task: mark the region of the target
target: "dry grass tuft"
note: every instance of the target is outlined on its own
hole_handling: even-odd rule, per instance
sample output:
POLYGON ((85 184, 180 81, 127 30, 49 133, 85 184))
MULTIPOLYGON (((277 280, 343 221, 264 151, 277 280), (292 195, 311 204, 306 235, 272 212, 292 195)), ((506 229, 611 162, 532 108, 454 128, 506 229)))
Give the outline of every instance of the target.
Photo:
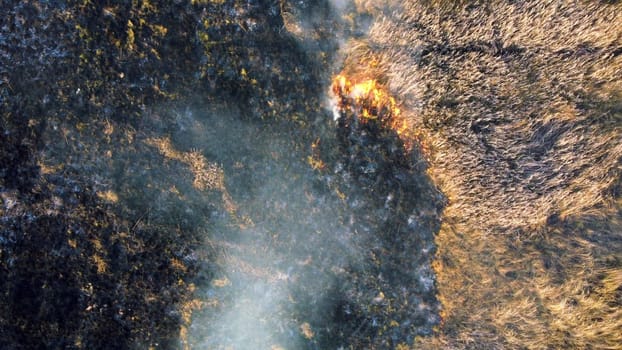
POLYGON ((188 166, 190 171, 194 175, 193 187, 201 191, 219 191, 222 195, 222 203, 227 212, 232 215, 241 228, 253 224, 248 217, 237 217, 237 213, 238 207, 229 193, 225 185, 225 177, 224 170, 218 165, 207 160, 199 150, 192 150, 188 152, 181 152, 175 149, 169 138, 164 137, 162 138, 150 138, 145 141, 148 145, 157 148, 164 157, 178 161, 188 166))
POLYGON ((187 165, 194 176, 193 186, 199 190, 214 190, 225 191, 224 172, 221 167, 216 164, 208 162, 203 155, 199 151, 195 150, 188 152, 178 152, 173 146, 169 138, 151 138, 146 140, 146 143, 157 148, 165 157, 179 161, 187 165))

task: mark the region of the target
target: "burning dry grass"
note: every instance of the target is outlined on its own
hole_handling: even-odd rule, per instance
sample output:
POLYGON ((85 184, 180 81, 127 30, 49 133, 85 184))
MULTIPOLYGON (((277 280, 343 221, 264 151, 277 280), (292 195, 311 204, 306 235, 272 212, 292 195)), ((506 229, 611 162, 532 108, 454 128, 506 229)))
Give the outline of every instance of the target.
POLYGON ((552 210, 564 216, 580 213, 606 200, 604 195, 616 179, 609 175, 622 152, 619 125, 622 56, 616 55, 622 31, 619 25, 607 25, 622 22, 622 17, 614 11, 589 7, 582 10, 562 6, 557 10, 525 6, 489 5, 487 9, 476 7, 470 9, 432 10, 420 5, 414 5, 397 18, 377 23, 372 29, 368 54, 380 57, 378 67, 395 96, 399 96, 413 114, 414 124, 429 132, 428 139, 435 150, 433 162, 443 169, 434 174, 450 198, 469 196, 471 209, 490 226, 489 212, 504 209, 504 215, 497 215, 495 226, 506 228, 525 223, 535 226, 542 224, 552 210), (539 27, 527 24, 528 18, 534 23, 547 22, 550 30, 543 34, 539 27), (511 30, 501 25, 511 20, 518 26, 511 30), (566 24, 562 18, 574 18, 575 25, 566 24), (404 31, 404 27, 425 29, 404 31), (593 17, 595 24, 585 29, 593 17), (599 40, 592 39, 599 31, 599 40))
POLYGON ((409 124, 407 119, 403 117, 400 109, 397 105, 396 100, 388 94, 387 90, 374 79, 367 79, 359 82, 351 80, 344 75, 337 75, 333 80, 332 91, 336 98, 336 103, 339 113, 343 114, 345 109, 351 109, 351 112, 359 116, 362 123, 367 123, 373 121, 378 122, 382 127, 394 130, 403 142, 408 150, 412 149, 416 137, 413 126, 409 124))
POLYGON ((436 337, 421 340, 419 345, 428 348, 618 349, 622 341, 622 208, 620 200, 620 162, 622 151, 622 5, 599 2, 512 2, 490 1, 462 5, 440 1, 412 1, 402 4, 388 4, 390 10, 379 13, 366 42, 353 43, 345 66, 351 76, 366 71, 387 87, 387 94, 397 97, 410 134, 417 128, 431 147, 429 172, 449 200, 437 241, 437 281, 444 308, 444 326, 436 337))

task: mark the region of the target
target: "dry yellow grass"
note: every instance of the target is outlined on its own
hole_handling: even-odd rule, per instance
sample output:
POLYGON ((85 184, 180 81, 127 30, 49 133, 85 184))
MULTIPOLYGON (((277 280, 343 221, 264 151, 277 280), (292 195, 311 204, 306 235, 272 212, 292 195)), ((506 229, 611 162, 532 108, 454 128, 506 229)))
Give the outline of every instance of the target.
POLYGON ((429 174, 449 199, 437 239, 438 252, 435 264, 439 297, 443 305, 443 324, 436 336, 417 340, 416 348, 483 349, 622 349, 622 208, 620 199, 622 139, 622 4, 593 1, 465 2, 433 1, 385 2, 386 11, 374 11, 376 18, 367 39, 350 43, 344 71, 351 75, 370 74, 386 85, 431 150, 429 174))
MULTIPOLYGON (((157 148, 164 157, 181 162, 188 166, 190 171, 194 175, 193 185, 197 190, 204 191, 219 191, 222 195, 222 202, 228 213, 235 216, 237 210, 237 206, 231 197, 225 185, 225 177, 224 170, 218 165, 214 163, 208 162, 201 152, 197 150, 192 150, 189 152, 181 152, 175 149, 169 138, 151 138, 144 141, 149 145, 157 148)), ((237 218, 241 226, 252 224, 248 218, 237 218)))
POLYGON ((216 164, 208 162, 205 158, 199 151, 193 150, 189 152, 180 152, 176 150, 168 138, 150 138, 145 142, 152 146, 157 147, 161 154, 167 158, 179 161, 187 165, 194 176, 193 184, 196 189, 203 190, 214 190, 225 191, 224 176, 224 171, 216 164))

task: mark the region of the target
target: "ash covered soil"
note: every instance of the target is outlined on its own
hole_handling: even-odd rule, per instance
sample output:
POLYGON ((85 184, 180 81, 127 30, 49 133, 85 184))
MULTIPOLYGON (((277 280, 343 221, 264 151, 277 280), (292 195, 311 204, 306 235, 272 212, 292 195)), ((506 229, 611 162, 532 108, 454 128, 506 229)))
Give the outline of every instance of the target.
MULTIPOLYGON (((265 349, 554 348, 614 347, 620 340, 622 271, 620 227, 620 78, 612 67, 620 67, 620 27, 612 24, 617 37, 575 26, 588 36, 580 43, 530 35, 531 26, 517 27, 522 40, 489 40, 476 30, 499 36, 498 22, 480 18, 547 18, 568 8, 499 3, 466 5, 437 2, 382 3, 309 1, 4 1, 0 10, 0 349, 265 349), (549 79, 540 76, 579 65, 586 80, 570 75, 549 79), (337 73, 353 81, 333 82, 337 73), (542 48, 552 39, 561 47, 542 48)), ((620 4, 603 3, 576 10, 582 22, 608 9, 612 18, 620 18, 620 4)))
POLYGON ((110 2, 4 2, 0 41, 2 125, 1 168, 2 222, 0 240, 1 281, 0 346, 4 349, 69 348, 286 348, 389 347, 413 343, 416 336, 429 336, 440 321, 430 260, 434 253, 433 234, 438 228, 443 199, 425 174, 425 166, 416 150, 407 150, 395 132, 380 125, 358 124, 354 114, 342 115, 352 126, 334 123, 327 97, 338 48, 336 35, 360 35, 363 30, 334 16, 328 3, 246 2, 110 2))

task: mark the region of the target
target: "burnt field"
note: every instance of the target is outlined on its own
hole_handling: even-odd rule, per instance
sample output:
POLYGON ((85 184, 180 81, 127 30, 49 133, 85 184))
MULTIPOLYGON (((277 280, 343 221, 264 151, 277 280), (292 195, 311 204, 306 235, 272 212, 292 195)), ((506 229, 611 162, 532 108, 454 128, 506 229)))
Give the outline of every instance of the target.
POLYGON ((615 1, 570 2, 320 1, 7 1, 0 4, 0 349, 617 349, 622 343, 622 182, 622 4, 615 1))

